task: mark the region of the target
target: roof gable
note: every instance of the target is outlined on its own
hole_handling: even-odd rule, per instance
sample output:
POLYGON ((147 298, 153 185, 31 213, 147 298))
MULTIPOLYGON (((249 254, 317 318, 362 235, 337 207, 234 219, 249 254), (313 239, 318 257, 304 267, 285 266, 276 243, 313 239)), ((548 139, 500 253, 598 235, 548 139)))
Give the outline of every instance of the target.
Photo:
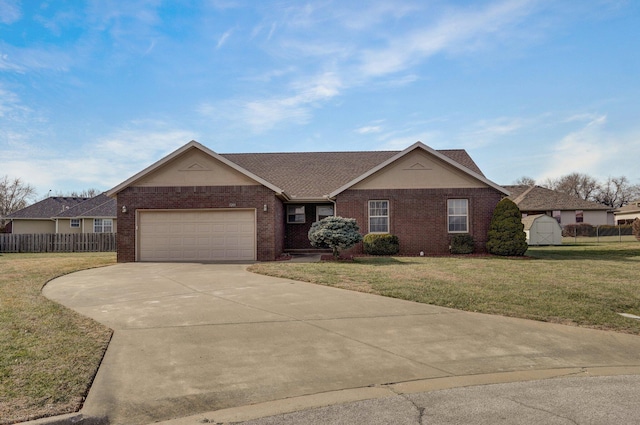
MULTIPOLYGON (((460 173, 461 176, 467 179, 472 179, 485 186, 491 187, 507 195, 508 193, 505 189, 485 178, 483 174, 472 170, 464 166, 450 157, 431 148, 420 142, 419 141, 406 149, 396 154, 337 189, 332 192, 329 196, 333 197, 365 180, 389 166, 407 157, 414 152, 422 152, 440 162, 447 165, 453 170, 460 173)), ((409 167, 417 170, 428 169, 424 165, 419 162, 409 167)), ((466 155, 468 159, 473 165, 477 169, 471 158, 466 155)), ((450 151, 455 152, 461 157, 460 151, 450 151)))
MULTIPOLYGON (((196 150, 204 154, 204 158, 213 159, 225 165, 249 179, 265 186, 279 194, 283 193, 283 190, 269 182, 256 175, 209 149, 197 142, 193 140, 185 145, 131 177, 107 192, 107 195, 112 197, 126 188, 140 183, 143 185, 156 184, 153 179, 154 173, 160 170, 164 166, 178 159, 183 155, 192 150, 196 150)), ((197 161, 183 163, 180 170, 188 172, 211 171, 207 165, 197 161)), ((192 185, 184 180, 181 185, 192 185)))

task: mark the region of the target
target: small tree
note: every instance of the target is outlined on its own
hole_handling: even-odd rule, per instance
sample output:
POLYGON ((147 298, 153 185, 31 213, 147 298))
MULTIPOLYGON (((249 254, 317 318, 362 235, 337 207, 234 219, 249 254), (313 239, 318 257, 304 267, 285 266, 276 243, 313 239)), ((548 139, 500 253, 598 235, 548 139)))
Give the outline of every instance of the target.
POLYGON ((528 248, 524 231, 521 212, 515 203, 507 198, 503 198, 495 207, 488 234, 488 241, 486 245, 488 252, 495 255, 510 256, 522 256, 528 248))
POLYGON ((328 247, 332 249, 334 258, 338 258, 340 250, 348 249, 362 240, 362 236, 359 232, 359 228, 354 218, 345 218, 337 216, 331 216, 323 219, 317 222, 313 223, 308 233, 308 236, 312 246, 317 247, 328 247))
POLYGON ((640 240, 640 218, 637 218, 633 221, 632 226, 632 232, 635 237, 639 242, 640 240))

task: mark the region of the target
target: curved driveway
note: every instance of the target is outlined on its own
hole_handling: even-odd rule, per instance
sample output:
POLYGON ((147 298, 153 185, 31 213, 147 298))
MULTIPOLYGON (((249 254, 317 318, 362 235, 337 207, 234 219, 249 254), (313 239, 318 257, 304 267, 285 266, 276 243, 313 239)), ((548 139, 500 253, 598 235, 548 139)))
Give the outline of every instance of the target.
POLYGON ((374 392, 408 393, 482 383, 506 382, 556 376, 640 373, 640 337, 622 334, 466 312, 249 273, 244 265, 128 263, 74 273, 51 281, 43 290, 46 296, 110 327, 116 331, 82 412, 85 416, 108 417, 111 424, 143 424, 206 412, 309 395, 328 394, 349 401, 375 397, 374 392))

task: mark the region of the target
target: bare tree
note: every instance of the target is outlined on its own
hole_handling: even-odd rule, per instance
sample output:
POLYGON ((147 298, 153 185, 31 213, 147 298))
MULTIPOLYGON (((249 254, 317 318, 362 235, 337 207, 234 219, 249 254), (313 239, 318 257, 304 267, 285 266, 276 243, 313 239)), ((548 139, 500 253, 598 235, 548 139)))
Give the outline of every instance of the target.
POLYGON ((530 186, 534 186, 536 183, 535 179, 532 178, 527 176, 522 176, 514 182, 514 185, 521 185, 530 186))
POLYGON ((71 197, 90 198, 94 197, 103 192, 95 188, 91 188, 80 191, 73 191, 66 193, 59 191, 56 192, 54 196, 61 197, 71 197))
POLYGON ((12 179, 6 175, 0 178, 0 228, 4 228, 5 222, 4 217, 9 214, 27 206, 34 197, 36 192, 34 187, 25 183, 19 178, 12 179))
POLYGON ((595 195, 599 192, 600 186, 596 179, 586 174, 578 173, 572 173, 555 179, 547 179, 543 185, 548 188, 575 196, 585 200, 595 200, 595 195))
POLYGON ((595 199, 598 203, 609 206, 613 208, 618 208, 623 206, 636 199, 640 198, 640 185, 632 185, 628 178, 624 176, 619 177, 609 177, 605 183, 601 185, 599 189, 595 195, 595 199))

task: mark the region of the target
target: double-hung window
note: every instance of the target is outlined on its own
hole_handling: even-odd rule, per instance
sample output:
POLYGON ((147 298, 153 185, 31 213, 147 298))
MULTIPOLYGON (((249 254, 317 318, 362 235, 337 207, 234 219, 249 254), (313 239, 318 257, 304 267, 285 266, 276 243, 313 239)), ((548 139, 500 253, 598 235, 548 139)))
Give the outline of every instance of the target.
POLYGON ((94 233, 112 233, 113 231, 113 220, 111 219, 94 219, 94 233))
POLYGON ((305 206, 293 205, 287 205, 287 223, 294 223, 298 224, 305 223, 305 206))
POLYGON ((468 199, 448 199, 448 233, 468 233, 468 199))
POLYGON ((71 219, 70 222, 70 227, 73 228, 79 228, 80 226, 80 219, 71 219))
POLYGON ((369 202, 369 233, 389 233, 389 200, 374 200, 369 202))

